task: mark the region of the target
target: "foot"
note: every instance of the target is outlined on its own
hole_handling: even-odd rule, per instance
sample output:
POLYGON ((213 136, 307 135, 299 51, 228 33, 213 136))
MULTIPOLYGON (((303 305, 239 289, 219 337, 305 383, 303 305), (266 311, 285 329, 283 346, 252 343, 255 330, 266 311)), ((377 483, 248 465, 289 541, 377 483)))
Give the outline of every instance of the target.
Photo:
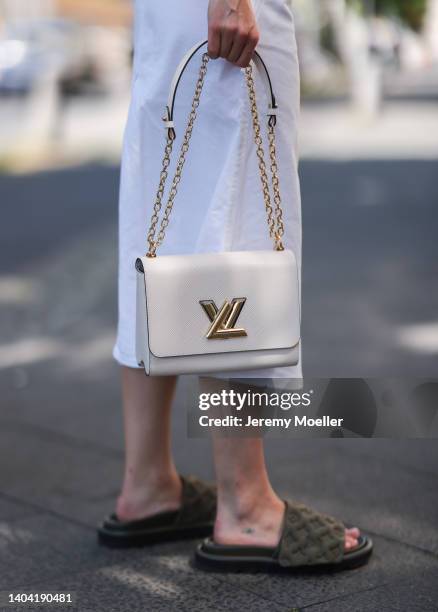
POLYGON ((154 481, 138 483, 132 483, 125 482, 121 493, 117 500, 116 507, 116 512, 117 518, 121 521, 128 521, 137 520, 149 517, 162 512, 178 510, 181 506, 182 487, 181 478, 176 474, 165 478, 154 479, 154 481))
MULTIPOLYGON (((231 512, 227 509, 219 508, 214 530, 214 541, 219 544, 258 546, 273 548, 277 546, 280 539, 285 506, 283 501, 275 495, 263 500, 259 500, 255 503, 237 511, 231 512)), ((361 533, 357 527, 345 529, 345 551, 349 551, 358 545, 358 540, 361 533)))

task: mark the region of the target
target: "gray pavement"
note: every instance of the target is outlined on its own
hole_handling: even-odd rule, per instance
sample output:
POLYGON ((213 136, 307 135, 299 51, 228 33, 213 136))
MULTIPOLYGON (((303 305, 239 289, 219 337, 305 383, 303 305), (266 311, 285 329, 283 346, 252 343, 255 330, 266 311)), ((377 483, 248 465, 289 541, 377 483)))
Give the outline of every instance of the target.
MULTIPOLYGON (((189 565, 194 543, 168 544, 129 552, 104 550, 97 546, 94 527, 103 514, 112 509, 122 473, 122 428, 117 368, 110 357, 115 325, 116 220, 117 170, 111 167, 88 166, 25 177, 0 176, 1 223, 0 228, 0 452, 0 591, 75 592, 79 612, 186 610, 310 610, 315 612, 438 611, 438 446, 434 440, 267 440, 267 455, 273 483, 282 495, 294 497, 360 526, 375 539, 376 552, 368 567, 330 577, 314 576, 213 575, 200 573, 189 565)), ((426 162, 307 162, 302 165, 304 211, 304 359, 306 376, 433 376, 437 370, 438 354, 433 333, 437 309, 436 273, 437 251, 436 163, 426 162), (430 331, 425 341, 421 326, 430 331)), ((173 422, 175 455, 180 472, 212 477, 209 440, 187 440, 186 432, 187 399, 194 380, 188 377, 180 380, 173 422)))

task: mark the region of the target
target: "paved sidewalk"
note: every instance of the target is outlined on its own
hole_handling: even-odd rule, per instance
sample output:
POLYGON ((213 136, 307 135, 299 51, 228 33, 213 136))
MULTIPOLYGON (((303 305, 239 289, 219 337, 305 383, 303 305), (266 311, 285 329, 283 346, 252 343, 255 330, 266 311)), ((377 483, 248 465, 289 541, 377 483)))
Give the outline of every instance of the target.
MULTIPOLYGON (((63 591, 76 593, 78 612, 116 612, 196 610, 254 611, 303 609, 319 612, 399 611, 430 612, 438 610, 438 558, 437 503, 438 453, 435 441, 323 440, 290 442, 286 440, 268 441, 267 450, 274 484, 283 495, 291 496, 359 525, 374 538, 376 552, 367 568, 328 577, 316 576, 210 575, 194 570, 189 563, 194 543, 168 544, 135 551, 108 551, 97 547, 94 525, 113 505, 122 473, 122 438, 116 370, 110 363, 93 375, 68 373, 54 363, 28 368, 28 386, 15 391, 13 372, 4 372, 0 378, 3 406, 0 419, 0 443, 3 458, 0 469, 0 590, 46 592, 63 591)), ((187 440, 185 435, 186 381, 182 382, 175 412, 175 452, 180 471, 208 477, 212 474, 208 440, 187 440)))
MULTIPOLYGON (((89 167, 59 173, 31 176, 24 179, 0 177, 0 195, 5 223, 0 229, 0 450, 0 591, 76 592, 78 612, 247 611, 376 612, 427 612, 438 611, 438 446, 435 440, 388 441, 384 440, 267 440, 267 454, 274 485, 281 492, 358 525, 375 539, 376 552, 367 568, 331 576, 212 575, 194 570, 189 563, 194 543, 168 544, 130 552, 105 550, 96 546, 95 525, 113 506, 122 474, 122 429, 117 369, 110 356, 115 323, 115 227, 117 172, 109 168, 89 167)), ((305 268, 306 330, 308 376, 337 375, 335 370, 387 375, 396 369, 405 376, 418 374, 415 364, 431 373, 436 370, 436 354, 417 347, 396 348, 390 335, 378 332, 394 325, 409 325, 435 317, 434 295, 418 300, 420 287, 437 279, 430 258, 436 255, 433 224, 435 209, 432 194, 435 172, 427 163, 414 167, 422 175, 421 194, 415 209, 417 224, 412 230, 409 200, 403 198, 404 172, 397 164, 376 168, 351 165, 347 186, 323 201, 320 191, 337 184, 336 173, 346 169, 317 163, 303 166, 309 258, 305 268), (365 210, 370 192, 359 189, 363 176, 372 178, 377 195, 397 178, 397 201, 365 210), (355 279, 354 263, 380 260, 379 270, 355 279), (406 236, 415 255, 396 268, 406 236), (338 349, 333 344, 342 321, 349 339, 338 349), (332 322, 329 329, 313 327, 323 311, 332 322), (387 229, 398 204, 398 234, 387 229), (350 210, 350 193, 362 196, 362 205, 350 210), (329 283, 327 259, 339 275, 329 283), (352 350, 356 341, 363 342, 363 351, 352 350), (348 288, 357 298, 347 305, 348 288), (349 262, 339 244, 341 233, 349 262), (361 296, 366 294, 368 302, 364 310, 361 296), (408 296, 406 285, 417 295, 408 296), (319 303, 323 289, 327 300, 319 303), (363 237, 355 233, 359 223, 363 237), (407 285, 396 283, 403 276, 407 285)), ((186 439, 185 416, 190 379, 181 379, 173 422, 175 455, 180 472, 212 477, 209 441, 186 439)))

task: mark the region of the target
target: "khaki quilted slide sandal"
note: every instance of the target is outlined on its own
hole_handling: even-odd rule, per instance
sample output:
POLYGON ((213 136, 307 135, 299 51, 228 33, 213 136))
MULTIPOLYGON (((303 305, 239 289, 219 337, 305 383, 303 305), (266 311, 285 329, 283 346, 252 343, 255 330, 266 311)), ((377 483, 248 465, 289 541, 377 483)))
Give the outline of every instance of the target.
POLYGON ((213 531, 216 509, 216 492, 215 487, 192 476, 188 477, 180 476, 182 484, 182 501, 181 508, 177 510, 159 513, 143 519, 128 521, 120 521, 114 513, 104 519, 97 531, 99 543, 112 548, 124 548, 145 546, 150 544, 183 539, 201 538, 210 535, 213 531))
POLYGON ((373 546, 371 539, 364 535, 360 536, 358 544, 354 549, 344 550, 345 526, 332 517, 317 512, 301 504, 285 501, 285 511, 279 545, 275 548, 235 545, 218 545, 210 538, 203 541, 196 550, 195 559, 196 566, 203 570, 228 572, 279 571, 283 572, 306 571, 333 571, 356 568, 367 563, 372 552, 373 546))

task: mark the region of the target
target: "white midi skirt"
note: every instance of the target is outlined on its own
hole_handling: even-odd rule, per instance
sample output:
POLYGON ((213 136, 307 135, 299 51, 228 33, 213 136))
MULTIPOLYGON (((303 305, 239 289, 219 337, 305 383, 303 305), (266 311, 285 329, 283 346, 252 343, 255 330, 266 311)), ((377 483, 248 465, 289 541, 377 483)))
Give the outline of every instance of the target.
MULTIPOLYGON (((252 125, 244 77, 240 69, 223 60, 210 61, 189 152, 165 239, 157 254, 181 254, 222 251, 271 249, 252 133, 252 125)), ((158 183, 166 134, 162 119, 173 74, 184 54, 199 41, 207 38, 207 0, 135 0, 134 68, 131 103, 124 137, 119 206, 119 261, 118 330, 113 356, 121 365, 138 368, 135 356, 136 258, 146 253, 146 237, 158 183)), ((258 50, 269 69, 279 109, 276 128, 279 170, 285 229, 284 244, 295 252, 299 266, 301 261, 301 211, 299 182, 297 168, 297 128, 299 109, 299 74, 293 15, 287 0, 253 0, 261 35, 258 50)), ((199 52, 185 72, 178 90, 174 117, 177 137, 169 177, 170 181, 190 108, 201 59, 199 52)), ((229 376, 271 378, 302 378, 300 363, 296 366, 234 373, 229 376)), ((259 112, 262 124, 266 124, 267 99, 261 80, 256 76, 259 112)))

